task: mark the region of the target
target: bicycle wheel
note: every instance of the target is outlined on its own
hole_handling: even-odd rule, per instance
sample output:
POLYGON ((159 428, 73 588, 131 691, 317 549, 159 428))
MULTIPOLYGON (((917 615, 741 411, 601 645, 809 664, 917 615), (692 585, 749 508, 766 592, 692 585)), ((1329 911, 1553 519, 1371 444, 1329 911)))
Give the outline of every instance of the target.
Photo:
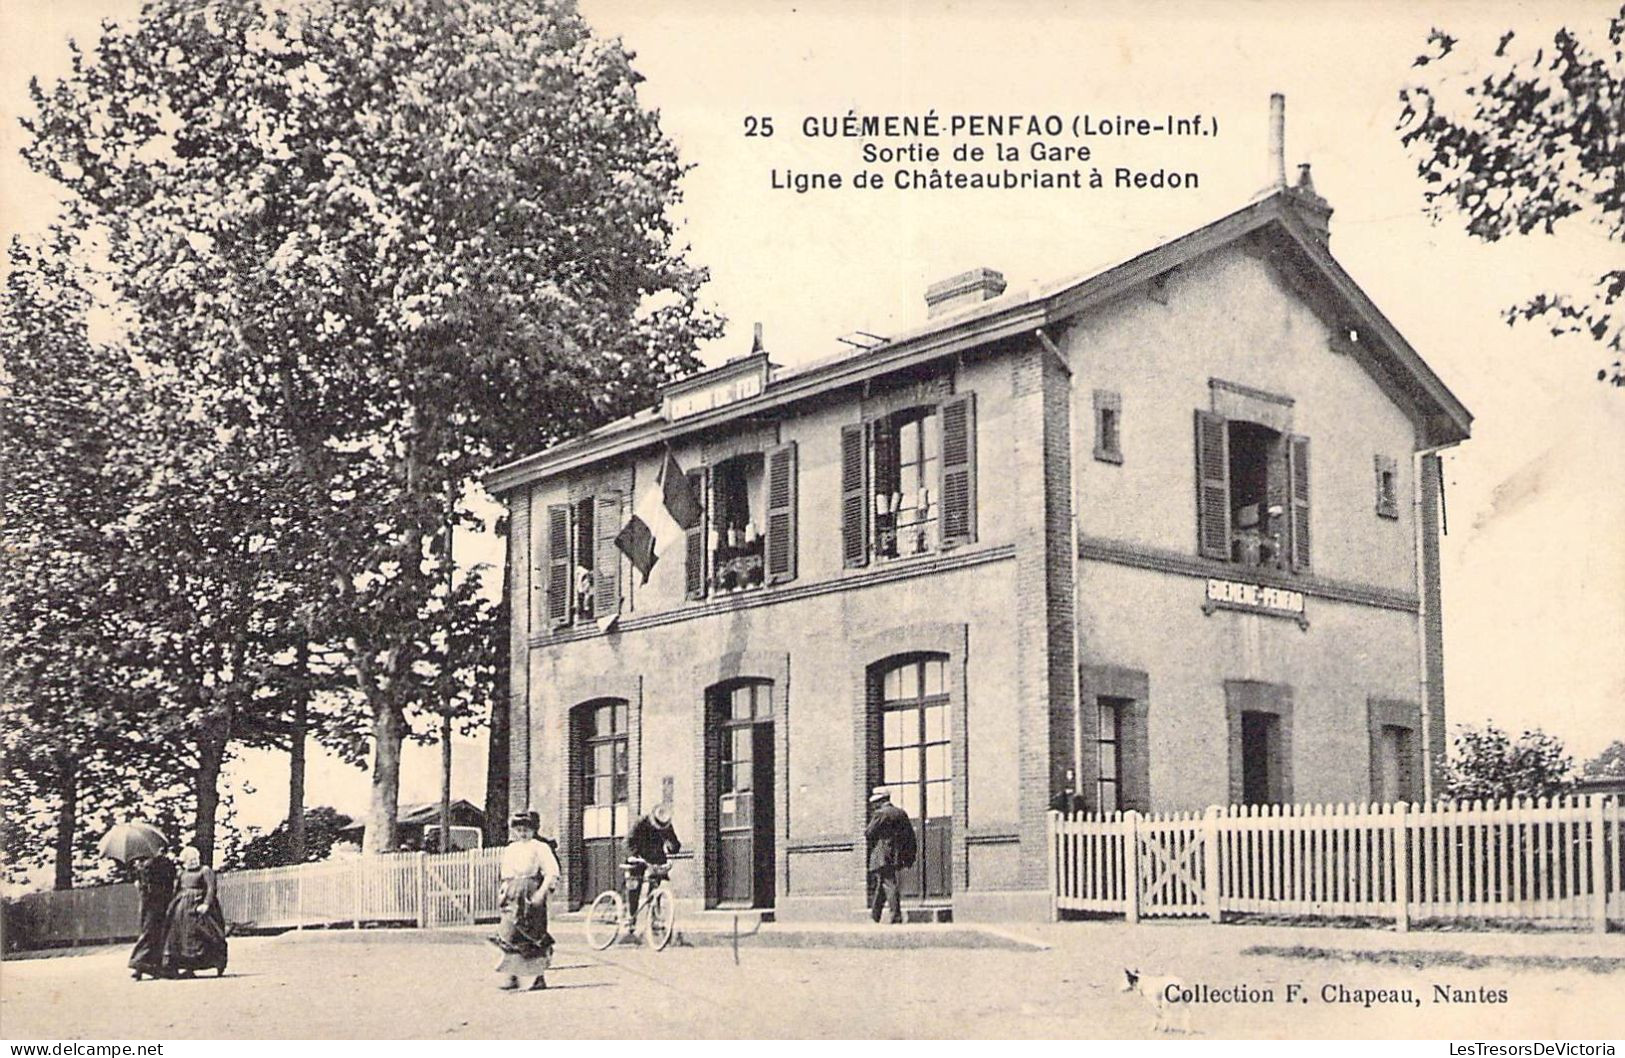
POLYGON ((625 912, 625 906, 622 897, 612 890, 606 890, 598 896, 588 910, 585 923, 586 939, 590 946, 596 950, 604 950, 616 943, 622 931, 625 912))
POLYGON ((675 901, 668 890, 663 887, 654 891, 649 897, 645 911, 646 919, 645 939, 649 947, 657 951, 663 950, 670 942, 675 932, 676 910, 675 901))

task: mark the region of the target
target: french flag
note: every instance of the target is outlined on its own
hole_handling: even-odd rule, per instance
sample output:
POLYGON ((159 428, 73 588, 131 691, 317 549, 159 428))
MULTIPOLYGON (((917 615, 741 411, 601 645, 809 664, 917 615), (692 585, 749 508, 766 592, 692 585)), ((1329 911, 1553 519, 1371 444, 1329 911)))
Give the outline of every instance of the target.
POLYGON ((630 560, 640 573, 645 584, 658 558, 686 537, 687 532, 699 523, 704 512, 681 468, 669 448, 654 483, 642 492, 630 518, 615 538, 615 544, 630 560))

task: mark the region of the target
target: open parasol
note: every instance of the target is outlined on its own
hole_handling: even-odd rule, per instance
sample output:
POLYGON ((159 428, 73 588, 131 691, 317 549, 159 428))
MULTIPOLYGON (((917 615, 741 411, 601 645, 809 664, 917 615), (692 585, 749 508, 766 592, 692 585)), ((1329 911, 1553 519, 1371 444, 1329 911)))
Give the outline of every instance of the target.
POLYGON ((149 857, 163 850, 168 845, 167 840, 161 831, 150 824, 138 822, 116 824, 98 842, 98 851, 101 855, 125 862, 134 857, 149 857))

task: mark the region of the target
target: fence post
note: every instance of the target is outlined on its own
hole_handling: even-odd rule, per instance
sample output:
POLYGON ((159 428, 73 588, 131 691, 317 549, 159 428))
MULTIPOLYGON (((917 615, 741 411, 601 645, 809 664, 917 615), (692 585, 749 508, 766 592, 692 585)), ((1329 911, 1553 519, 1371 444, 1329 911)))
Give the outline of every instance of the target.
POLYGON ((1221 897, 1221 859, 1219 819, 1221 811, 1218 805, 1210 805, 1206 810, 1203 823, 1205 898, 1210 922, 1217 923, 1222 922, 1221 897))
POLYGON ((1057 863, 1059 856, 1059 845, 1060 839, 1058 823, 1060 816, 1058 812, 1052 810, 1047 815, 1047 865, 1049 912, 1049 921, 1053 922, 1058 921, 1058 880, 1057 863))
POLYGON ((354 869, 354 906, 353 929, 360 930, 365 904, 365 886, 364 857, 358 855, 353 859, 354 869))
POLYGON ((421 851, 416 854, 416 895, 417 925, 420 929, 427 925, 426 906, 426 896, 427 854, 421 851))
POLYGON ((1139 920, 1139 864, 1138 833, 1139 813, 1133 809, 1125 814, 1124 821, 1127 825, 1126 846, 1126 867, 1127 875, 1125 893, 1127 902, 1126 917, 1128 923, 1137 924, 1139 920))
POLYGON ((302 930, 304 923, 304 908, 303 904, 304 886, 304 870, 296 865, 293 869, 295 875, 296 887, 295 913, 296 923, 296 929, 302 930))
POLYGON ((1391 828, 1394 842, 1394 851, 1390 861, 1391 865, 1397 932, 1404 933, 1409 932, 1408 895, 1409 867, 1408 860, 1408 804, 1401 802, 1394 806, 1391 828))
POLYGON ((1608 888, 1606 876, 1606 825, 1603 798, 1591 796, 1587 798, 1588 831, 1590 838, 1592 893, 1592 927, 1594 932, 1607 933, 1607 908, 1608 888))

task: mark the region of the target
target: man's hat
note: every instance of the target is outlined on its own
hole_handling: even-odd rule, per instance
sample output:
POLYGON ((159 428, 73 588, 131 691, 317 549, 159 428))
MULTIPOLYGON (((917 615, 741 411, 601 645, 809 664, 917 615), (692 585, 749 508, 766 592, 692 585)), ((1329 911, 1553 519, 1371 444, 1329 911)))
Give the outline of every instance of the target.
POLYGON ((890 791, 885 787, 875 787, 868 800, 872 803, 876 803, 890 800, 890 791))
POLYGON ((539 830, 539 813, 535 811, 515 812, 510 821, 510 827, 525 826, 535 830, 539 830))
POLYGON ((672 815, 670 806, 665 803, 661 803, 654 806, 650 813, 653 820, 659 825, 664 826, 671 822, 672 815))

